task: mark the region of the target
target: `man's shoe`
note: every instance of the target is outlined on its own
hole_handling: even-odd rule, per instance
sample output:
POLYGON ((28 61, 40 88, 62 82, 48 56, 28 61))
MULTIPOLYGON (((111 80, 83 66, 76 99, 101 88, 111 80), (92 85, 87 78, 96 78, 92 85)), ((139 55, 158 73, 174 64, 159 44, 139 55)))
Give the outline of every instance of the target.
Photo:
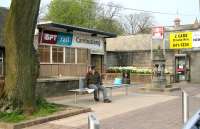
POLYGON ((98 98, 94 98, 94 100, 98 102, 100 100, 98 98))
POLYGON ((105 98, 104 103, 111 103, 111 100, 107 99, 106 100, 105 98))

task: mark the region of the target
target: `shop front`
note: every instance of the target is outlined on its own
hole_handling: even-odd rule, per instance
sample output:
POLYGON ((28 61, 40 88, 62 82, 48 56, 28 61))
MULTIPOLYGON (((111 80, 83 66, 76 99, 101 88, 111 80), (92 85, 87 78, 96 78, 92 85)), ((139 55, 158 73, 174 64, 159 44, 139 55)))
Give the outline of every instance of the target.
POLYGON ((89 65, 96 65, 99 72, 103 72, 105 48, 105 42, 104 38, 114 37, 117 35, 110 33, 88 29, 61 24, 53 23, 42 23, 37 26, 39 31, 38 42, 36 45, 39 51, 40 63, 40 77, 69 76, 85 76, 87 69, 89 65))

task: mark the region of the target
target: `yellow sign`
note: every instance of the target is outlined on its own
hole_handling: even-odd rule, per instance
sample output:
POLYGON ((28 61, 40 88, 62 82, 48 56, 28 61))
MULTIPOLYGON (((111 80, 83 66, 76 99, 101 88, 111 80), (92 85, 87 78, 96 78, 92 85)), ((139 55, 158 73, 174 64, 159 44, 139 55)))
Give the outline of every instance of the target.
POLYGON ((192 48, 192 39, 193 41, 192 36, 192 32, 178 32, 174 33, 170 33, 170 49, 181 49, 188 48, 192 48))

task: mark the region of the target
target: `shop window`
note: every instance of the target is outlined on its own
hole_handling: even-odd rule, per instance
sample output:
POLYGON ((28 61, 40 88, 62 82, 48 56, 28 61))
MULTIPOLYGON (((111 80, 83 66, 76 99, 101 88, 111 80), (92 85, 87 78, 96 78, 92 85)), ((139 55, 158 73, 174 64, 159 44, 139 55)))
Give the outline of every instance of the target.
POLYGON ((65 48, 65 63, 75 63, 75 48, 65 48))
POLYGON ((3 66, 4 64, 3 55, 3 51, 0 51, 0 76, 4 75, 3 74, 3 68, 4 70, 3 66))
POLYGON ((52 63, 63 63, 64 62, 63 59, 63 47, 52 47, 52 63))
POLYGON ((87 63, 88 59, 88 50, 86 49, 77 49, 77 63, 87 63))
POLYGON ((42 63, 50 63, 50 46, 46 46, 42 45, 40 47, 39 45, 38 51, 39 49, 40 61, 42 63))

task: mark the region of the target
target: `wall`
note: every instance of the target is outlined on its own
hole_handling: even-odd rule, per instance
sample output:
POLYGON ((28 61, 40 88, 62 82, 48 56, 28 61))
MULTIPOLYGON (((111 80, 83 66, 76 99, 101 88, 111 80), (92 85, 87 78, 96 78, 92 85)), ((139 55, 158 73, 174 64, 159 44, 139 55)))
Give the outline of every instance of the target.
MULTIPOLYGON (((151 76, 152 78, 151 74, 145 74, 147 75, 143 74, 135 74, 131 73, 130 76, 131 82, 133 83, 137 82, 138 83, 143 83, 143 84, 147 83, 151 83, 151 76)), ((104 73, 104 78, 103 82, 109 82, 109 83, 113 82, 116 77, 122 77, 122 73, 106 73, 105 75, 104 73)), ((170 75, 168 74, 166 75, 167 83, 172 83, 170 80, 170 75)))
POLYGON ((190 75, 192 84, 193 83, 200 83, 200 51, 196 52, 194 52, 190 53, 190 57, 191 61, 190 59, 191 65, 191 74, 190 75))
POLYGON ((85 75, 87 71, 87 64, 40 64, 40 77, 44 77, 59 76, 61 74, 63 76, 85 76, 85 75))
POLYGON ((69 91, 67 90, 76 89, 79 87, 79 81, 77 80, 64 80, 62 81, 48 81, 38 82, 36 88, 36 94, 44 97, 48 97, 61 96, 69 94, 69 91))
MULTIPOLYGON (((145 67, 150 67, 151 65, 151 61, 150 57, 151 53, 150 51, 133 51, 131 52, 107 52, 107 63, 108 67, 117 66, 128 66, 145 67)), ((165 54, 166 62, 166 68, 172 72, 173 72, 174 62, 174 56, 177 52, 174 50, 166 50, 166 56, 165 54)))

